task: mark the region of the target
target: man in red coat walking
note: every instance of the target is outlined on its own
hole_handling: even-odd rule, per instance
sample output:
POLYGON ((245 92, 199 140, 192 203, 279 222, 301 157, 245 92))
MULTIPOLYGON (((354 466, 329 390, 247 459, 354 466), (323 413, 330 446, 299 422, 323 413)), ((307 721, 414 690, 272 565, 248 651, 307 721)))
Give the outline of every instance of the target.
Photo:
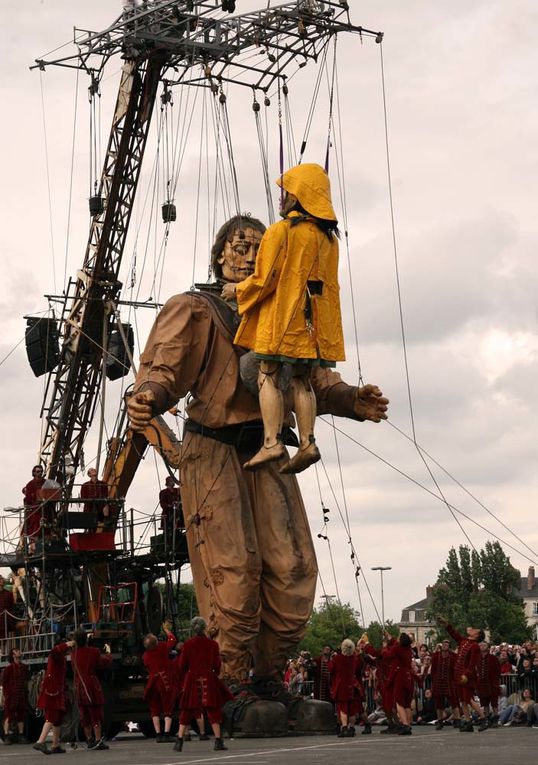
POLYGON ((85 629, 77 629, 74 634, 76 646, 71 655, 71 662, 74 676, 76 696, 79 709, 79 718, 86 737, 88 749, 103 750, 109 749, 102 738, 102 731, 104 696, 98 673, 111 665, 111 657, 108 651, 103 656, 97 647, 88 646, 88 637, 85 629))
POLYGON ((492 713, 491 723, 493 727, 498 727, 498 700, 500 693, 500 685, 501 667, 498 658, 490 653, 490 647, 487 642, 483 641, 479 644, 480 652, 480 658, 477 664, 475 680, 476 684, 476 689, 480 699, 480 703, 484 711, 484 717, 480 722, 478 730, 482 731, 489 727, 489 714, 492 713))
POLYGON ((451 707, 454 723, 458 727, 460 723, 460 713, 457 689, 455 683, 455 673, 456 655, 451 649, 449 640, 445 639, 438 650, 433 653, 431 669, 432 683, 432 692, 437 713, 436 730, 441 730, 444 725, 445 711, 447 704, 451 707))
POLYGON ((148 678, 145 689, 144 697, 150 707, 150 711, 156 735, 156 742, 161 743, 171 741, 170 734, 172 721, 173 697, 170 691, 170 679, 171 667, 170 652, 176 644, 176 639, 170 630, 170 626, 166 621, 162 626, 166 636, 166 641, 160 643, 155 635, 149 633, 144 639, 144 645, 145 651, 142 657, 142 661, 148 672, 148 678), (161 717, 164 717, 164 733, 161 733, 161 717))
POLYGON ((458 697, 465 719, 460 727, 460 732, 474 732, 470 708, 474 709, 482 718, 481 706, 474 700, 476 669, 480 656, 479 643, 483 641, 485 636, 483 630, 469 626, 466 630, 467 637, 465 637, 452 627, 444 617, 438 617, 437 622, 444 627, 449 634, 457 643, 458 647, 454 669, 454 679, 457 690, 458 697))
POLYGON ((336 710, 340 725, 339 737, 353 736, 356 716, 362 712, 362 702, 361 695, 356 691, 360 686, 362 679, 360 675, 362 665, 355 654, 355 646, 352 640, 346 639, 341 643, 341 653, 334 655, 330 662, 329 667, 331 678, 331 695, 336 705, 336 710))
POLYGON ((60 744, 60 729, 64 718, 66 707, 65 679, 66 671, 66 654, 75 644, 74 640, 70 641, 56 645, 51 651, 48 658, 46 670, 38 700, 37 706, 44 711, 45 722, 40 736, 33 748, 46 754, 57 753, 64 753, 65 751, 60 744), (52 728, 52 749, 47 748, 46 739, 52 728))
POLYGON ((379 732, 382 734, 389 734, 398 733, 399 730, 398 719, 395 713, 394 686, 395 660, 389 653, 389 649, 396 644, 396 639, 387 632, 384 633, 383 645, 381 649, 374 648, 371 644, 367 643, 364 649, 366 654, 376 659, 376 685, 381 697, 381 705, 387 719, 388 725, 379 732))
MULTIPOLYGON (((184 735, 192 719, 196 719, 203 724, 203 712, 207 714, 215 736, 214 749, 218 751, 226 750, 221 735, 222 709, 225 702, 234 698, 230 692, 219 679, 221 664, 220 650, 217 642, 206 636, 206 621, 200 617, 195 617, 190 624, 195 636, 184 643, 179 662, 180 684, 182 688, 180 703, 181 710, 178 735, 173 751, 182 751, 184 735)), ((204 727, 200 727, 201 734, 204 727)))
POLYGON ((9 652, 9 664, 4 670, 2 676, 2 684, 4 696, 4 717, 3 721, 5 734, 4 743, 9 744, 16 743, 25 744, 29 743, 24 734, 24 726, 28 711, 28 668, 21 660, 21 649, 15 648, 9 652))
POLYGON ((412 735, 412 711, 411 707, 415 685, 415 678, 413 667, 412 639, 408 634, 402 633, 399 637, 387 650, 387 657, 393 660, 394 664, 391 682, 394 694, 394 699, 399 719, 401 723, 400 735, 412 735))

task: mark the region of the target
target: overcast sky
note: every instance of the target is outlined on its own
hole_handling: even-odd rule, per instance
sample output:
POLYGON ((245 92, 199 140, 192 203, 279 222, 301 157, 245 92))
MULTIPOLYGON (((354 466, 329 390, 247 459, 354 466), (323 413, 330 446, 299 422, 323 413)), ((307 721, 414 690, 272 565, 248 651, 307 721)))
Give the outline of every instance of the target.
MULTIPOLYGON (((397 243, 417 441, 533 549, 538 550, 536 442, 536 375, 538 366, 537 303, 538 54, 536 47, 538 8, 534 0, 406 0, 351 0, 353 23, 385 31, 384 52, 397 243)), ((121 10, 116 0, 3 0, 0 6, 2 49, 2 151, 3 183, 0 275, 2 285, 0 359, 24 336, 23 314, 47 311, 44 294, 62 290, 65 278, 82 266, 87 234, 89 115, 86 75, 79 78, 70 234, 66 248, 76 76, 69 70, 28 71, 32 60, 70 39, 73 26, 102 30, 121 10), (52 248, 41 95, 43 85, 52 207, 52 248)), ((411 427, 401 340, 388 199, 379 46, 351 36, 338 42, 338 65, 351 263, 364 380, 378 384, 391 399, 391 422, 410 434, 411 427)), ((403 607, 422 598, 445 560, 449 547, 466 541, 447 506, 341 434, 337 440, 353 541, 377 608, 380 612, 379 579, 370 566, 393 566, 385 577, 385 613, 397 621, 403 607)), ((203 98, 196 104, 176 194, 180 220, 171 227, 159 289, 152 286, 165 228, 152 211, 157 125, 155 121, 121 273, 128 284, 136 251, 136 296, 163 300, 207 276, 207 254, 213 228, 204 148, 199 198, 197 194, 200 137, 213 165, 214 137, 203 129, 203 98)), ((0 368, 1 401, 0 480, 1 506, 18 506, 40 444, 40 409, 44 380, 33 378, 22 344, 0 368)), ((315 540, 325 590, 359 607, 350 553, 335 501, 345 513, 333 431, 321 422, 317 434, 330 482, 319 467, 321 494, 330 512, 329 532, 337 576, 334 582, 326 542, 315 538, 323 523, 315 469, 300 478, 315 540)), ((228 101, 242 209, 268 219, 250 95, 230 89, 228 101)), ((339 420, 336 426, 437 494, 437 490, 412 444, 387 424, 363 424, 339 420)), ((495 533, 518 548, 508 553, 522 572, 537 558, 433 465, 434 472, 449 502, 488 529, 487 533, 463 518, 462 525, 477 548, 495 533)), ((152 513, 164 471, 149 454, 132 487, 127 505, 152 513)), ((301 140, 317 72, 313 63, 290 83, 290 101, 296 144, 301 140)), ((358 379, 347 257, 342 246, 341 277, 348 360, 340 369, 347 381, 358 379)), ((327 88, 323 85, 305 160, 323 162, 327 127, 327 88)), ((116 59, 108 64, 102 85, 101 132, 104 149, 121 65, 116 59)), ((276 99, 267 110, 271 178, 278 174, 276 99)), ((139 340, 143 345, 155 313, 146 309, 135 312, 139 340)), ((362 576, 359 585, 366 622, 376 615, 362 576)), ((122 389, 119 382, 109 385, 110 419, 122 389)), ((336 209, 343 214, 333 157, 331 166, 336 209)), ((264 6, 264 2, 238 0, 238 12, 264 6)), ((95 455, 95 433, 85 448, 88 463, 95 455)), ((155 204, 163 202, 161 162, 155 204)), ((181 94, 175 90, 175 115, 181 114, 181 94)), ((225 214, 220 201, 218 224, 225 214)))

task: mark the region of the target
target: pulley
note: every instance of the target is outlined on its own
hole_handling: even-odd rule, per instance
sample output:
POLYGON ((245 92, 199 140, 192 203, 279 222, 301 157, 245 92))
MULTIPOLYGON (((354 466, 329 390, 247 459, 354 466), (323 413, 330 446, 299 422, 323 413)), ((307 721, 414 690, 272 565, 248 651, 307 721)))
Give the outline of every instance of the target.
POLYGON ((173 202, 167 201, 162 206, 162 218, 164 223, 175 222, 177 217, 177 212, 175 204, 173 202))
POLYGON ((104 209, 104 200, 102 196, 98 194, 89 197, 89 206, 90 216, 94 217, 103 213, 104 209))

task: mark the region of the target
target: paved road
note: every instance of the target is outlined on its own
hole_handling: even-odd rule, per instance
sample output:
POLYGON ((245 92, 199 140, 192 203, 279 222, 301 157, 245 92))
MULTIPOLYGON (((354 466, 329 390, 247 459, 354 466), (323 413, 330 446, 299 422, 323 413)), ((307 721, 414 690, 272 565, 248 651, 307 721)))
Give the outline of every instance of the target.
MULTIPOLYGON (((429 728, 415 728, 411 737, 383 736, 376 729, 372 736, 358 736, 353 739, 340 740, 335 737, 298 737, 274 739, 238 739, 225 742, 229 748, 227 752, 213 752, 213 741, 185 743, 182 754, 172 752, 172 746, 135 736, 129 736, 110 742, 110 752, 95 752, 70 748, 60 762, 66 765, 87 765, 98 761, 104 765, 195 765, 220 761, 224 765, 345 765, 376 765, 380 763, 396 763, 400 765, 452 765, 456 763, 480 765, 513 765, 517 762, 535 764, 538 747, 538 730, 530 728, 502 728, 481 733, 465 734, 449 729, 437 732, 429 728)), ((0 765, 33 765, 44 760, 44 755, 27 746, 11 746, 0 749, 0 765)))

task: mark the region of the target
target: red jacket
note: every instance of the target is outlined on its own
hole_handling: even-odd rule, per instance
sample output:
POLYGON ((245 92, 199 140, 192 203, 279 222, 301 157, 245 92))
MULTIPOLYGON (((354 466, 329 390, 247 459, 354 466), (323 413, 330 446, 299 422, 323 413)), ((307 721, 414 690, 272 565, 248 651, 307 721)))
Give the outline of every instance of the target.
POLYGON ((171 662, 169 654, 176 643, 176 638, 172 633, 168 633, 166 641, 158 643, 156 647, 145 651, 142 657, 142 661, 148 672, 148 678, 145 689, 144 697, 147 698, 150 692, 157 687, 161 691, 166 692, 169 690, 170 682, 171 662))
POLYGON ((38 495, 40 490, 45 482, 45 478, 32 478, 23 489, 25 512, 24 533, 28 536, 35 536, 39 531, 42 511, 41 510, 41 499, 38 495))
POLYGON ((12 592, 4 589, 0 590, 0 638, 4 639, 7 637, 7 633, 13 629, 15 623, 15 619, 13 615, 14 604, 14 600, 12 592))
POLYGON ((376 659, 376 684, 380 692, 393 681, 396 667, 395 662, 395 657, 390 653, 390 649, 396 644, 396 638, 391 638, 386 646, 379 649, 374 648, 371 644, 366 644, 364 648, 365 654, 376 659))
POLYGON ((475 676, 477 664, 480 658, 480 648, 476 641, 463 636, 448 623, 446 630, 458 644, 458 649, 457 656, 454 668, 454 677, 456 685, 462 685, 461 678, 464 674, 468 679, 468 681, 471 685, 475 676))
POLYGON ((498 658, 490 653, 484 654, 481 653, 475 672, 475 685, 479 696, 485 698, 498 697, 500 694, 500 664, 498 658))
POLYGON ((42 684, 37 706, 42 709, 57 710, 65 710, 66 706, 65 687, 66 663, 66 655, 69 649, 66 643, 62 643, 55 646, 51 651, 49 655, 45 675, 42 684))
POLYGON ((162 511, 161 527, 165 528, 172 525, 175 511, 175 525, 176 529, 183 528, 185 524, 181 507, 179 488, 167 488, 160 491, 159 496, 159 501, 162 511))
POLYGON ((101 654, 98 648, 86 646, 77 647, 71 652, 71 660, 75 684, 75 689, 79 706, 100 706, 104 704, 104 698, 102 688, 98 676, 98 672, 110 666, 113 658, 108 654, 101 654))
POLYGON ((455 673, 456 654, 451 650, 445 655, 440 651, 436 651, 432 656, 431 672, 432 680, 432 692, 434 696, 449 695, 453 692, 455 685, 454 681, 455 673))
MULTIPOLYGON (((89 481, 81 485, 80 497, 83 499, 104 499, 108 498, 109 489, 107 484, 103 481, 97 479, 96 482, 89 481)), ((90 501, 83 504, 83 512, 97 512, 104 507, 104 503, 99 502, 95 503, 90 501)))
POLYGON ((10 710, 25 710, 27 707, 28 690, 27 686, 28 676, 28 669, 26 665, 21 662, 11 662, 4 670, 2 676, 2 685, 4 693, 4 711, 8 719, 10 710))
POLYGON ((198 635, 185 642, 178 662, 179 680, 182 687, 181 708, 196 710, 202 708, 218 709, 228 700, 234 697, 218 677, 221 666, 220 650, 217 642, 204 635, 198 635))
POLYGON ((358 661, 358 657, 354 654, 350 656, 346 656, 342 654, 336 654, 331 660, 329 664, 329 669, 331 676, 331 696, 334 701, 339 702, 351 701, 356 694, 357 690, 362 687, 361 678, 362 661, 358 661))

